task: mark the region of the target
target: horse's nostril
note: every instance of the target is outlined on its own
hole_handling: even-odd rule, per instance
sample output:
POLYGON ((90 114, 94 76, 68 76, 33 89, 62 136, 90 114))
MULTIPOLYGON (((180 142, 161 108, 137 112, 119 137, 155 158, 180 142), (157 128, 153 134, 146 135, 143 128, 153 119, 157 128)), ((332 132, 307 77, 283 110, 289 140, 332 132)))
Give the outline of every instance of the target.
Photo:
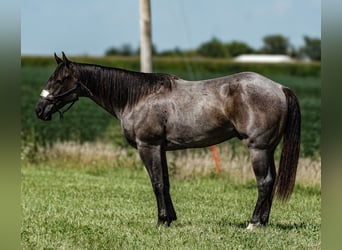
POLYGON ((39 116, 42 114, 43 110, 41 107, 37 106, 36 109, 36 114, 39 116))

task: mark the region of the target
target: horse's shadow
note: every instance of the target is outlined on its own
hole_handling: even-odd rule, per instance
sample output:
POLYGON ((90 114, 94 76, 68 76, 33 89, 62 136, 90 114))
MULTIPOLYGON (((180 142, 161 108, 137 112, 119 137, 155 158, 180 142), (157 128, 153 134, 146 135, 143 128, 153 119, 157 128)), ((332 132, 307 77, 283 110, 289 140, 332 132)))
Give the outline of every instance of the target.
MULTIPOLYGON (((258 229, 269 229, 280 230, 284 231, 299 230, 304 229, 310 226, 310 225, 304 222, 301 222, 297 223, 270 223, 265 226, 258 227, 260 228, 258 229)), ((249 223, 248 221, 229 221, 228 218, 223 218, 215 222, 220 228, 229 227, 243 230, 246 229, 249 223)), ((194 224, 189 219, 188 221, 184 221, 175 223, 174 227, 184 227, 189 226, 194 224)), ((213 224, 213 221, 203 221, 203 223, 213 224)))
MULTIPOLYGON (((265 226, 259 227, 262 229, 270 228, 287 231, 292 230, 304 229, 308 227, 308 226, 305 222, 302 222, 298 223, 270 223, 265 226)), ((245 229, 248 225, 248 223, 244 222, 227 222, 226 225, 232 227, 238 228, 241 229, 245 229)), ((221 224, 220 222, 219 224, 221 224)))
MULTIPOLYGON (((261 226, 260 229, 267 229, 267 228, 287 231, 292 230, 304 229, 311 226, 304 222, 290 223, 275 223, 271 222, 265 226, 261 226)), ((218 226, 222 227, 226 226, 239 229, 246 229, 249 223, 248 221, 230 220, 227 218, 221 218, 220 220, 216 222, 218 226)))
POLYGON ((302 222, 298 223, 272 223, 268 226, 275 228, 283 230, 288 230, 286 231, 290 230, 299 229, 304 229, 308 227, 308 223, 307 225, 305 222, 302 222))

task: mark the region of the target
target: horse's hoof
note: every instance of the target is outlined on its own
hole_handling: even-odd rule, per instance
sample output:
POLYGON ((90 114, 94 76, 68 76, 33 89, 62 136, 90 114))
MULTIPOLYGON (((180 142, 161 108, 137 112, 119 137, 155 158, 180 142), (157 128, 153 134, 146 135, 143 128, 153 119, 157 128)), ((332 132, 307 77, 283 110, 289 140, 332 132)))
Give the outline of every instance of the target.
POLYGON ((249 223, 248 227, 246 229, 250 231, 254 231, 253 230, 260 227, 262 225, 259 223, 254 223, 256 224, 250 223, 249 223))
POLYGON ((170 227, 172 221, 158 221, 157 226, 160 227, 161 226, 170 227))

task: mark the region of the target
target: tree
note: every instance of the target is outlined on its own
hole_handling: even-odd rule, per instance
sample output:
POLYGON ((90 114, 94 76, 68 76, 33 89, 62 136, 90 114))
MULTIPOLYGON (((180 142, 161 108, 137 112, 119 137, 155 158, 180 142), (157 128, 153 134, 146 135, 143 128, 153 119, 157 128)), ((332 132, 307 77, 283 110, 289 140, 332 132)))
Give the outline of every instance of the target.
POLYGON ((166 50, 159 53, 160 56, 180 56, 184 54, 182 50, 178 47, 173 48, 175 49, 166 50))
POLYGON ((212 38, 212 40, 211 40, 200 45, 200 46, 197 51, 199 55, 206 57, 211 57, 215 58, 224 57, 230 56, 226 48, 223 43, 216 38, 212 38))
POLYGON ((226 47, 229 52, 229 54, 233 57, 235 57, 242 54, 250 54, 254 52, 254 50, 245 43, 237 41, 233 41, 227 44, 226 43, 226 47))
POLYGON ((260 51, 261 53, 272 54, 288 54, 288 51, 290 47, 289 40, 281 35, 270 35, 263 38, 264 45, 260 51))
POLYGON ((321 40, 317 38, 311 38, 307 36, 304 36, 305 46, 300 49, 300 54, 303 55, 303 54, 309 57, 310 59, 320 61, 321 59, 321 40))
POLYGON ((130 44, 123 44, 120 51, 121 52, 120 54, 124 56, 130 56, 134 54, 134 52, 130 44))
POLYGON ((120 52, 117 48, 113 47, 111 47, 105 51, 105 55, 108 56, 112 56, 121 54, 120 53, 120 52))
POLYGON ((120 48, 112 47, 106 50, 105 55, 108 56, 113 56, 118 55, 129 56, 134 55, 134 52, 130 44, 123 44, 120 48))

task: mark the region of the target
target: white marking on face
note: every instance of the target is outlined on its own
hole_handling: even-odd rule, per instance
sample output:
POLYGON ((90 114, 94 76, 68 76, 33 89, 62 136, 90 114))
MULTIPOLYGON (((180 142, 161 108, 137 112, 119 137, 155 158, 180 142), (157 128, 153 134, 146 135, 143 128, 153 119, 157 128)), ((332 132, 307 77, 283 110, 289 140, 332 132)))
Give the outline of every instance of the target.
POLYGON ((44 91, 43 89, 40 95, 40 96, 45 98, 49 95, 50 95, 49 91, 48 91, 44 89, 44 91))

